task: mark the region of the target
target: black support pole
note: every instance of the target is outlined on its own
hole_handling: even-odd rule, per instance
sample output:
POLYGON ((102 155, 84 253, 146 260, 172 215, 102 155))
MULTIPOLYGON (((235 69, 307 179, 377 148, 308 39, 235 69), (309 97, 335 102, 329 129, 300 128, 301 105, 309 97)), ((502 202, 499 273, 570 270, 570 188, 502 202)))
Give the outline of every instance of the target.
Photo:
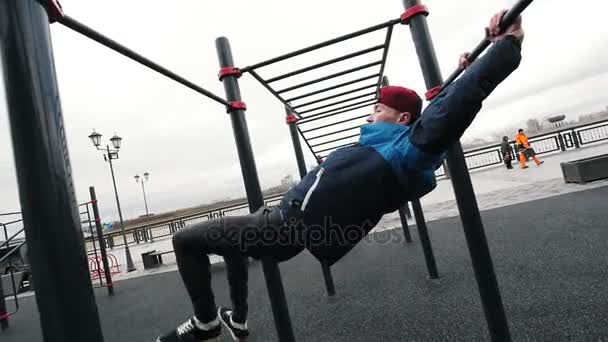
POLYGON ((7 314, 8 310, 7 310, 3 285, 2 281, 0 281, 0 331, 8 330, 9 326, 9 315, 7 314))
POLYGON ((407 216, 404 207, 407 206, 407 202, 403 207, 398 210, 403 230, 404 234, 405 240, 407 243, 411 243, 412 241, 411 235, 409 230, 409 226, 407 220, 407 216))
POLYGON ((411 202, 413 208, 416 224, 419 234, 420 241, 422 246, 425 259, 430 279, 438 279, 439 277, 433 250, 432 247, 431 242, 422 209, 421 204, 419 199, 416 199, 411 202))
MULTIPOLYGON (((412 240, 407 220, 407 217, 410 217, 411 215, 409 212, 409 208, 407 202, 398 210, 400 218, 402 224, 402 228, 404 233, 405 240, 408 244, 412 242, 412 240)), ((388 77, 384 75, 381 80, 381 85, 382 87, 389 86, 390 84, 388 77)), ((432 255, 432 250, 431 253, 432 255)))
POLYGON ((103 342, 103 337, 91 282, 72 177, 50 36, 49 21, 45 8, 36 0, 2 0, 0 4, 0 42, 9 118, 24 226, 32 272, 36 279, 36 299, 44 341, 83 342, 103 342))
POLYGON ((109 265, 107 256, 107 252, 103 237, 103 233, 99 211, 98 202, 96 195, 95 189, 92 185, 89 189, 96 229, 97 237, 99 243, 102 260, 106 281, 106 285, 108 292, 110 296, 114 294, 114 287, 111 273, 109 265))
MULTIPOLYGON (((239 109, 231 109, 230 115, 237 149, 249 204, 250 211, 253 212, 263 206, 264 202, 258 176, 244 111, 239 109)), ((278 264, 269 258, 262 258, 263 269, 273 313, 279 341, 284 342, 291 342, 295 341, 280 272, 278 264)), ((221 37, 216 40, 216 46, 220 67, 235 67, 228 38, 221 37)), ((237 78, 232 75, 224 78, 223 83, 226 95, 227 101, 241 101, 241 96, 237 78)))
MULTIPOLYGON (((290 122, 289 125, 290 131, 298 165, 300 176, 302 180, 307 173, 306 166, 299 138, 297 126, 297 122, 290 122)), ((336 295, 335 288, 330 266, 323 262, 322 261, 321 266, 325 284, 328 296, 332 296, 336 295)), ((292 114, 286 106, 286 115, 288 116, 292 114)))
MULTIPOLYGON (((307 170, 302 148, 301 146, 297 124, 297 120, 292 122, 288 122, 288 125, 293 145, 296 159, 298 167, 299 173, 301 180, 307 174, 307 170)), ((293 114, 289 108, 285 107, 285 111, 288 118, 293 114)))
MULTIPOLYGON (((448 152, 448 164, 458 206, 478 285, 489 331, 492 341, 511 341, 510 333, 487 241, 473 188, 461 146, 458 141, 448 152)), ((427 90, 443 84, 442 78, 425 16, 419 15, 412 18, 410 22, 410 29, 425 81, 427 90)), ((403 0, 406 9, 419 5, 419 0, 403 0)))

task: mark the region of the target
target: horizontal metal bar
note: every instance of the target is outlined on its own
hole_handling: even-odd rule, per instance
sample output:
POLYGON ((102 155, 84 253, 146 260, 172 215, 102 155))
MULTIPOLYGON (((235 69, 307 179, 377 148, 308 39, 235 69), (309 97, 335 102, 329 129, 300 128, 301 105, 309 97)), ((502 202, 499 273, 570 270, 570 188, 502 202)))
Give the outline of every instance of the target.
POLYGON ((24 220, 22 219, 17 219, 19 220, 9 221, 11 222, 0 223, 0 224, 4 225, 8 225, 21 222, 24 220))
POLYGON ((313 155, 314 156, 316 157, 316 154, 310 145, 309 141, 306 139, 301 130, 299 126, 296 125, 297 128, 300 135, 303 139, 309 149, 313 155))
POLYGON ((346 95, 347 95, 358 92, 359 91, 365 90, 376 87, 376 84, 371 84, 373 85, 369 85, 351 90, 337 94, 326 97, 312 101, 292 107, 295 109, 304 107, 321 102, 346 95))
POLYGON ((366 115, 359 116, 352 118, 325 125, 316 127, 306 130, 302 131, 302 133, 306 133, 321 129, 348 122, 367 117, 371 115, 372 114, 364 114, 366 115))
POLYGON ((384 44, 376 46, 345 55, 329 60, 319 63, 300 69, 281 75, 277 76, 267 80, 268 83, 272 83, 281 80, 291 77, 313 70, 333 64, 346 60, 367 54, 385 48, 384 44))
POLYGON ((339 141, 355 137, 357 137, 361 134, 354 134, 356 135, 352 135, 336 139, 332 140, 331 140, 313 145, 311 145, 312 148, 316 147, 339 141))
POLYGON ((326 111, 315 113, 315 114, 304 117, 302 118, 305 119, 309 119, 326 114, 333 113, 334 111, 338 111, 340 110, 349 108, 353 106, 357 106, 365 103, 369 103, 372 104, 369 102, 375 103, 376 99, 375 97, 372 99, 368 99, 343 106, 334 108, 326 111))
POLYGON ((311 140, 312 140, 316 139, 333 135, 345 132, 350 130, 362 128, 361 127, 367 124, 361 124, 363 125, 359 125, 352 127, 348 127, 350 128, 343 129, 329 133, 328 133, 313 137, 309 137, 306 139, 311 140))
MULTIPOLYGON (((519 15, 532 3, 532 0, 526 1, 520 1, 513 6, 503 17, 500 23, 500 27, 501 31, 503 31, 514 22, 519 15)), ((484 38, 470 53, 467 58, 471 63, 477 59, 481 54, 485 50, 492 44, 487 38, 484 38)), ((444 82, 441 86, 442 91, 443 90, 456 80, 461 73, 466 69, 458 67, 444 82)))
POLYGON ((382 58, 382 62, 380 72, 380 77, 377 84, 377 91, 378 93, 380 89, 382 84, 382 77, 384 73, 387 58, 390 46, 391 39, 393 30, 393 26, 392 26, 388 28, 387 33, 385 40, 385 44, 386 48, 384 50, 382 58))
POLYGON ((342 76, 362 70, 376 66, 381 65, 383 61, 378 61, 376 62, 370 63, 343 71, 326 76, 309 81, 296 85, 278 91, 276 92, 280 94, 298 89, 331 79, 342 76))
MULTIPOLYGON (((301 111, 299 112, 301 115, 330 107, 340 104, 346 103, 350 101, 356 100, 371 96, 376 96, 376 92, 375 91, 373 92, 364 94, 353 97, 329 104, 309 109, 305 111, 301 111)), ((340 108, 334 108, 334 110, 338 109, 340 108)))
POLYGON ((370 104, 363 105, 358 107, 355 107, 351 109, 338 112, 323 116, 319 117, 316 117, 305 121, 301 121, 297 124, 303 124, 311 122, 322 119, 325 119, 332 116, 345 113, 351 111, 367 107, 373 104, 374 103, 370 103, 370 104))
POLYGON ((230 103, 224 99, 197 85, 191 82, 128 48, 90 28, 70 17, 66 15, 58 20, 61 24, 109 48, 167 77, 203 95, 225 106, 230 107, 230 103))
POLYGON ((11 241, 24 231, 25 228, 23 228, 16 233, 15 233, 10 237, 1 243, 0 242, 0 247, 4 247, 2 246, 6 245, 8 246, 8 243, 11 241))
POLYGON ((284 99, 271 87, 268 84, 259 74, 253 70, 249 73, 257 80, 276 98, 287 108, 299 118, 301 118, 300 114, 296 112, 294 108, 284 99))
POLYGON ((22 213, 20 212, 10 212, 8 213, 1 213, 0 216, 6 216, 19 215, 22 213))
POLYGON ((400 23, 401 19, 397 19, 376 25, 342 36, 320 43, 286 54, 261 62, 255 64, 242 69, 243 72, 246 72, 263 67, 291 58, 310 52, 344 41, 360 36, 392 26, 400 23))
POLYGON ((340 107, 313 115, 301 118, 307 122, 319 117, 321 118, 325 118, 329 117, 333 115, 349 112, 352 110, 364 108, 372 105, 376 103, 377 99, 372 99, 370 100, 353 103, 347 106, 340 107), (362 106, 356 106, 360 104, 362 106), (355 106, 352 109, 351 106, 355 106))
POLYGON ((333 90, 361 82, 367 80, 375 78, 377 78, 381 75, 377 74, 373 74, 373 75, 366 76, 358 79, 346 82, 340 84, 325 88, 305 94, 292 98, 286 100, 287 102, 291 102, 315 95, 317 95, 328 91, 333 90))
POLYGON ((349 143, 341 145, 326 149, 322 150, 316 151, 316 153, 324 152, 332 150, 334 150, 345 147, 354 145, 358 142, 352 142, 350 143, 349 143))
POLYGON ((0 259, 0 264, 11 256, 12 256, 12 254, 19 250, 26 242, 24 241, 17 246, 11 250, 5 255, 1 258, 0 259))

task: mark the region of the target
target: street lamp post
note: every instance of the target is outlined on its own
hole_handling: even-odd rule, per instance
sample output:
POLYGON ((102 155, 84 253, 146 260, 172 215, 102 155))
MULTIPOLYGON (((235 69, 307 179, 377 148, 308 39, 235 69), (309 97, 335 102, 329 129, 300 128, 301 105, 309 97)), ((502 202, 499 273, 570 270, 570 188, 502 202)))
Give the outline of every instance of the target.
POLYGON ((113 136, 110 140, 114 148, 115 149, 110 149, 110 145, 106 145, 106 148, 100 148, 102 135, 94 130, 89 136, 90 139, 97 150, 105 152, 104 159, 109 162, 111 172, 117 207, 119 215, 122 236, 125 248, 127 267, 128 272, 136 271, 127 241, 126 236, 121 208, 114 173, 112 159, 118 159, 118 152, 121 146, 122 138, 116 135, 113 136))
POLYGON ((150 180, 149 179, 149 174, 150 173, 146 172, 143 174, 143 178, 138 175, 135 175, 134 177, 137 183, 141 181, 142 190, 144 201, 146 213, 146 217, 149 216, 147 201, 144 183, 150 180))

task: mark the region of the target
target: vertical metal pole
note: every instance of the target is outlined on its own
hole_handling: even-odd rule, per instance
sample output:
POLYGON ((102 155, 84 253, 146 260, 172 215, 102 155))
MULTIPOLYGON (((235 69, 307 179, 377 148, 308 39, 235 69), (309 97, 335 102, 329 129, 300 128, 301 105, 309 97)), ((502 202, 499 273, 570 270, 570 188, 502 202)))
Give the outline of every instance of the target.
POLYGON ((564 152, 566 151, 566 146, 565 146, 563 137, 561 133, 562 132, 558 132, 557 138, 558 140, 558 144, 561 151, 564 152))
POLYGON ((49 21, 45 8, 36 0, 2 0, 0 4, 0 43, 6 94, 20 200, 32 272, 36 278, 36 299, 44 341, 83 342, 103 342, 103 337, 89 273, 80 220, 73 184, 50 36, 49 21))
POLYGON ((9 320, 8 320, 6 304, 2 281, 0 281, 0 331, 3 331, 9 328, 9 320))
MULTIPOLYGON (((409 213, 409 208, 407 202, 403 206, 398 209, 401 220, 403 232, 404 232, 404 236, 407 243, 411 243, 413 241, 412 240, 407 221, 407 217, 412 215, 410 214, 409 213)), ((385 87, 390 85, 389 78, 385 75, 383 75, 381 83, 382 87, 385 87)))
POLYGON ((97 251, 95 235, 93 231, 93 225, 92 225, 90 212, 89 205, 92 203, 86 203, 87 223, 89 228, 89 232, 91 236, 91 244, 92 242, 94 252, 97 275, 100 282, 100 286, 103 286, 103 279, 101 276, 101 272, 100 268, 98 255, 97 251))
POLYGON ((120 222, 121 228, 121 232, 123 239, 125 251, 126 260, 127 264, 127 271, 130 272, 135 271, 136 269, 133 262, 129 247, 127 241, 124 224, 122 212, 116 185, 115 176, 113 168, 112 157, 110 153, 110 148, 107 144, 107 154, 111 172, 117 208, 119 215, 120 222))
POLYGON ((144 186, 145 181, 142 179, 141 185, 142 183, 142 189, 144 201, 145 204, 146 216, 149 216, 149 212, 147 202, 146 194, 145 189, 145 184, 144 186))
POLYGON ((412 201, 413 210, 414 210, 415 219, 425 259, 430 279, 438 279, 438 272, 434 255, 429 235, 421 205, 420 201, 421 200, 417 199, 412 201))
MULTIPOLYGON (((263 197, 258 176, 244 111, 240 110, 231 110, 230 115, 237 149, 248 200, 250 211, 253 212, 264 205, 263 197)), ((284 342, 291 342, 295 341, 290 317, 279 268, 277 263, 269 258, 262 258, 263 269, 273 313, 279 341, 284 342)), ((220 67, 234 67, 233 57, 228 39, 223 36, 215 40, 220 67)), ((240 90, 236 76, 229 76, 222 79, 227 99, 229 102, 241 100, 240 90)))
POLYGON ((99 215, 98 201, 96 196, 95 189, 92 185, 89 189, 95 223, 97 236, 100 248, 106 281, 106 286, 108 290, 108 295, 113 295, 114 291, 112 277, 108 261, 107 255, 106 246, 104 242, 103 232, 101 223, 101 219, 99 215))
MULTIPOLYGON (((292 122, 288 124, 293 145, 299 172, 301 180, 303 179, 307 173, 305 160, 303 154, 302 148, 301 146, 296 122, 292 122)), ((324 279, 328 296, 333 296, 336 294, 335 290, 335 286, 332 275, 330 266, 323 262, 321 262, 322 272, 324 279)), ((286 116, 288 117, 292 114, 288 107, 285 107, 286 116)))
POLYGON ((576 132, 573 128, 572 131, 572 137, 574 145, 575 148, 577 149, 581 147, 580 141, 579 137, 578 132, 576 132))
MULTIPOLYGON (((307 174, 306 163, 304 158, 303 151, 301 145, 297 128, 297 122, 288 123, 288 125, 293 145, 299 172, 301 180, 307 174)), ((292 114, 288 107, 285 107, 286 117, 292 114)))
POLYGON ((321 262, 322 271, 325 283, 328 296, 335 296, 336 292, 335 290, 335 286, 332 273, 331 272, 331 267, 325 262, 321 262))
MULTIPOLYGON (((473 265, 490 334, 492 341, 507 341, 511 340, 508 324, 501 297, 487 241, 473 188, 461 146, 458 141, 448 152, 448 166, 462 222, 473 265)), ((426 19, 422 14, 411 19, 410 29, 426 84, 428 90, 443 83, 435 52, 426 19)), ((419 0, 403 0, 406 10, 419 4, 419 0)))
POLYGON ((398 210, 403 229, 405 240, 407 243, 411 243, 412 241, 411 235, 409 229, 406 212, 405 213, 404 207, 407 207, 407 202, 403 207, 398 210))

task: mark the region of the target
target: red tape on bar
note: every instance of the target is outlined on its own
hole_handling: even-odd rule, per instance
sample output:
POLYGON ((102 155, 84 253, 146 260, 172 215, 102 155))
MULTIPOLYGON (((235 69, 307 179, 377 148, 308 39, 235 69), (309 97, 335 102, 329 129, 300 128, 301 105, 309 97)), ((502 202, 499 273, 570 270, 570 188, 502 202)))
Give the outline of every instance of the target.
POLYGON ((240 68, 234 67, 227 67, 225 68, 221 68, 219 73, 218 76, 220 81, 222 81, 225 77, 230 76, 234 76, 238 79, 242 74, 242 70, 241 72, 240 68))
POLYGON ((114 287, 112 283, 109 283, 105 285, 107 288, 113 288, 114 287))
POLYGON ((436 87, 429 89, 425 94, 426 100, 428 101, 432 101, 442 90, 442 86, 436 86, 436 87))
POLYGON ((62 7, 58 0, 48 0, 47 6, 46 6, 48 18, 50 23, 53 23, 58 21, 64 17, 64 15, 62 7))
POLYGON ((101 218, 97 218, 96 217, 95 222, 100 223, 101 222, 101 218))
POLYGON ((296 115, 292 113, 286 117, 286 123, 289 124, 293 124, 298 122, 299 120, 296 115))
POLYGON ((0 315, 0 321, 3 320, 10 318, 12 315, 10 313, 6 313, 8 314, 0 315))
POLYGON ((227 111, 229 113, 235 110, 243 110, 243 111, 247 110, 247 107, 245 102, 241 101, 232 101, 231 103, 230 101, 230 106, 227 111))
POLYGON ((414 17, 418 15, 422 15, 427 16, 429 15, 429 11, 427 7, 423 5, 417 5, 410 8, 404 13, 402 15, 400 19, 402 24, 407 25, 409 24, 410 20, 414 17))

